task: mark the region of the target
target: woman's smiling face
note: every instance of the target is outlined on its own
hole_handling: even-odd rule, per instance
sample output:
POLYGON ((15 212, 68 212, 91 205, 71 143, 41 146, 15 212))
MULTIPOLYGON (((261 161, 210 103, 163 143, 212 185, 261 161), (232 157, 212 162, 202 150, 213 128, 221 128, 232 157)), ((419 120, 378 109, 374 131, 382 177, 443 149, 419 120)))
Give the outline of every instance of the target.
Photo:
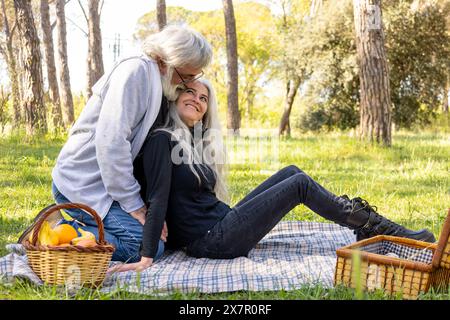
POLYGON ((209 94, 207 87, 199 81, 195 81, 186 84, 186 88, 179 96, 177 102, 177 111, 181 119, 188 127, 193 127, 197 121, 201 121, 208 108, 209 94))

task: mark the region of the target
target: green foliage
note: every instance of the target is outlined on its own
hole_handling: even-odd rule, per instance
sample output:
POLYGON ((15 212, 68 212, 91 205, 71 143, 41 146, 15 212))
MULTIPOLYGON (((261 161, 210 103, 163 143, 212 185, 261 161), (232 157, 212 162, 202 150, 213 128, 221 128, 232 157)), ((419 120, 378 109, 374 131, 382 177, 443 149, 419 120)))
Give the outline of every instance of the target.
MULTIPOLYGON (((332 1, 315 1, 322 4, 312 11, 312 0, 271 0, 263 2, 241 1, 234 3, 237 32, 239 64, 239 102, 243 126, 278 126, 285 101, 285 82, 296 75, 303 81, 291 115, 291 124, 305 131, 344 129, 355 128, 359 122, 359 79, 354 38, 354 25, 352 0, 332 1), (271 12, 267 3, 278 9, 271 12)), ((450 74, 450 0, 433 1, 392 0, 383 2, 383 17, 389 69, 392 106, 392 118, 396 128, 419 128, 429 124, 437 114, 445 96, 445 85, 450 74)), ((214 58, 212 65, 206 70, 206 77, 212 81, 217 93, 221 120, 225 123, 227 108, 226 48, 224 17, 222 9, 204 12, 196 12, 179 7, 167 6, 168 23, 187 24, 204 34, 213 46, 214 58)), ((156 13, 153 9, 138 20, 134 38, 142 42, 148 35, 157 31, 156 13)), ((84 104, 81 97, 75 99, 75 117, 79 115, 84 104)), ((14 13, 12 0, 7 0, 6 4, 11 23, 14 13)), ((12 119, 0 115, 0 122, 5 123, 12 119)), ((0 18, 0 34, 2 22, 0 18)))
MULTIPOLYGON (((275 22, 269 8, 261 4, 253 2, 235 3, 235 14, 238 46, 239 72, 239 97, 240 109, 245 117, 244 121, 250 121, 259 112, 253 112, 253 106, 264 97, 263 86, 275 76, 270 66, 277 61, 278 44, 277 36, 273 31, 275 27, 275 22), (250 11, 253 19, 247 19, 250 11)), ((207 78, 212 81, 218 97, 219 109, 224 119, 227 105, 226 68, 226 45, 224 16, 222 10, 217 10, 206 12, 194 12, 178 7, 167 7, 168 23, 182 24, 186 23, 203 34, 212 45, 214 52, 214 59, 211 65, 205 70, 207 78)), ((135 38, 142 41, 150 34, 157 30, 156 17, 155 11, 151 11, 139 19, 137 32, 135 34, 135 38)))
MULTIPOLYGON (((446 78, 450 72, 450 39, 446 20, 450 13, 450 1, 445 1, 439 4, 429 3, 419 10, 412 10, 411 5, 412 1, 392 1, 384 3, 383 12, 389 68, 391 95, 393 106, 392 118, 397 128, 411 128, 417 125, 429 125, 443 101, 446 78)), ((346 0, 338 3, 325 3, 317 15, 307 21, 308 28, 299 29, 291 35, 304 43, 297 52, 298 57, 305 57, 304 89, 300 98, 305 106, 298 125, 302 130, 340 129, 355 128, 358 124, 359 79, 354 41, 352 4, 350 0, 346 0)))
POLYGON ((303 130, 317 131, 323 129, 329 130, 337 128, 342 130, 355 127, 358 123, 359 79, 356 58, 353 30, 352 2, 344 1, 338 4, 332 3, 325 4, 317 14, 308 20, 302 33, 303 50, 301 54, 308 58, 305 62, 305 80, 300 99, 306 107, 300 118, 299 127, 303 130))
POLYGON ((446 78, 450 73, 450 38, 447 32, 446 20, 450 13, 450 2, 446 1, 446 5, 430 4, 418 10, 411 9, 411 1, 396 1, 386 6, 385 10, 386 22, 386 44, 390 68, 391 98, 394 106, 393 111, 394 122, 400 127, 409 128, 415 125, 428 125, 443 101, 446 78))

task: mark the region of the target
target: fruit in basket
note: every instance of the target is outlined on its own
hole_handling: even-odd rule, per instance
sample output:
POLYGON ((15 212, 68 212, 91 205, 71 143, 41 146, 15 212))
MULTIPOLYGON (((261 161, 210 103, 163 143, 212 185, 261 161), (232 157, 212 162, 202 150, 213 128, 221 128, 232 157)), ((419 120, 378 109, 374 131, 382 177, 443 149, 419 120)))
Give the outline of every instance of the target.
POLYGON ((60 245, 61 244, 70 243, 72 239, 76 238, 78 235, 77 231, 70 225, 68 224, 60 224, 53 228, 53 230, 58 236, 60 245))
POLYGON ((95 239, 88 238, 84 238, 86 239, 83 239, 78 242, 77 241, 77 246, 89 247, 96 246, 97 244, 95 239))
POLYGON ((95 236, 92 232, 86 231, 80 228, 78 230, 81 234, 82 236, 80 237, 90 238, 95 240, 95 236))
POLYGON ((83 236, 75 238, 71 240, 71 244, 76 245, 80 244, 78 243, 84 240, 90 240, 94 242, 95 244, 96 239, 94 234, 88 231, 86 231, 80 228, 78 228, 78 230, 81 234, 83 236))
POLYGON ((80 224, 85 225, 83 224, 77 220, 69 220, 62 218, 57 224, 57 225, 66 224, 71 226, 75 229, 77 233, 77 237, 81 236, 81 232, 80 234, 77 230, 80 228, 80 224))
MULTIPOLYGON (((59 238, 56 232, 54 232, 47 221, 44 221, 42 225, 38 235, 38 239, 36 244, 41 245, 58 245, 59 243, 59 238)), ((32 241, 33 234, 35 230, 34 230, 30 233, 30 237, 29 239, 31 243, 32 241)))

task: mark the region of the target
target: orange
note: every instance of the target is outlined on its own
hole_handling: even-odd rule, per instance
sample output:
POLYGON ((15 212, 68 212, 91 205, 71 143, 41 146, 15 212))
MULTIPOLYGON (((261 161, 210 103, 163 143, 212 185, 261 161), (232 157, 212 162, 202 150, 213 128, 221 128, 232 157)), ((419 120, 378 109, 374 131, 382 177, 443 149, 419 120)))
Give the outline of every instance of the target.
POLYGON ((70 225, 66 224, 61 224, 53 228, 53 230, 58 236, 60 245, 61 244, 70 243, 71 240, 77 237, 78 237, 77 231, 70 225))

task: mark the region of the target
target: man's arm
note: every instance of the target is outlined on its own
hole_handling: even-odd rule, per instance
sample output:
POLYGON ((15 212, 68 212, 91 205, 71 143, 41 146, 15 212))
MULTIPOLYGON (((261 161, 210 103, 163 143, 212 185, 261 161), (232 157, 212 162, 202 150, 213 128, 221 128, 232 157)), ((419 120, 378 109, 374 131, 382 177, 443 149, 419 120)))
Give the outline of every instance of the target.
POLYGON ((113 199, 118 202, 123 210, 130 213, 145 207, 140 195, 140 186, 133 175, 133 163, 131 151, 131 132, 144 116, 148 106, 149 96, 149 77, 145 63, 137 59, 132 59, 123 62, 113 71, 109 83, 109 87, 103 99, 102 107, 97 124, 95 141, 96 149, 96 155, 103 182, 107 192, 113 199))

